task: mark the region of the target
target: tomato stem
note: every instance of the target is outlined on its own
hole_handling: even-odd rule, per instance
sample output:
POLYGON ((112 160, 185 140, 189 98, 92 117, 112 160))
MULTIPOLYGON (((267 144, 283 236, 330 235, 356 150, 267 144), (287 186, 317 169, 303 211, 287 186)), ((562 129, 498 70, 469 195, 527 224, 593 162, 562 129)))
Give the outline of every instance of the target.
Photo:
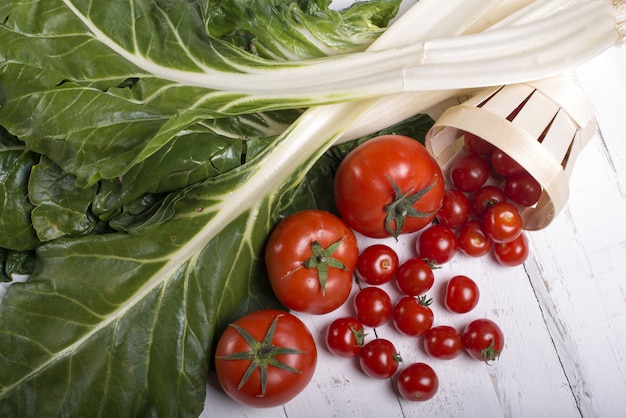
POLYGON ((277 356, 287 354, 307 354, 304 351, 286 347, 274 346, 272 342, 276 329, 279 318, 284 315, 277 315, 268 329, 264 337, 261 341, 256 340, 248 331, 236 324, 230 324, 242 337, 251 349, 243 352, 237 352, 224 356, 216 357, 225 360, 243 360, 250 361, 249 366, 239 382, 238 389, 239 391, 250 377, 255 370, 259 369, 261 376, 261 392, 259 397, 264 397, 266 392, 269 366, 275 367, 300 375, 302 371, 294 368, 276 359, 277 356))
POLYGON ((345 237, 341 237, 340 239, 329 245, 325 250, 318 241, 314 241, 311 245, 312 256, 303 263, 304 268, 314 268, 318 270, 318 278, 323 296, 325 293, 325 287, 328 277, 328 269, 331 267, 345 270, 346 266, 340 261, 332 257, 332 256, 339 247, 345 237))
POLYGON ((394 201, 385 207, 386 214, 385 223, 385 228, 388 233, 396 239, 401 232, 407 217, 429 217, 437 211, 427 212, 418 211, 414 206, 424 195, 434 188, 439 180, 439 176, 435 174, 435 180, 429 185, 423 189, 416 191, 411 187, 406 193, 401 190, 389 176, 387 176, 394 190, 394 201))

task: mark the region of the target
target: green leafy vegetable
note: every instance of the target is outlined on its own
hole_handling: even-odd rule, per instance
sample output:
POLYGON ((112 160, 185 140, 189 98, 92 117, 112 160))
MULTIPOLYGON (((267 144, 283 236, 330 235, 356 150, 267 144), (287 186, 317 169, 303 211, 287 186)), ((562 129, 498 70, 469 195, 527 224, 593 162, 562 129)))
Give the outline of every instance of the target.
MULTIPOLYGON (((95 40, 75 13, 88 3, 48 0, 40 2, 14 1, 0 10, 7 17, 0 31, 0 87, 3 91, 0 121, 10 132, 6 144, 17 149, 1 159, 4 164, 24 155, 18 187, 6 191, 14 202, 17 196, 26 206, 1 208, 21 223, 9 226, 16 232, 29 233, 38 256, 33 270, 26 261, 14 263, 16 251, 1 250, 6 273, 21 272, 33 273, 26 283, 12 283, 0 307, 0 415, 145 416, 196 416, 202 411, 210 351, 216 335, 235 318, 260 307, 279 307, 267 280, 262 258, 265 239, 280 217, 301 209, 315 207, 333 209, 329 183, 339 155, 351 145, 345 144, 332 155, 324 152, 351 123, 340 115, 319 123, 298 109, 300 102, 289 105, 296 109, 225 117, 211 110, 227 97, 211 97, 212 106, 197 106, 210 101, 208 92, 145 74, 95 40), (38 33, 34 40, 23 33, 38 33)), ((199 11, 186 1, 173 1, 166 7, 148 0, 125 3, 138 13, 132 24, 140 24, 147 15, 166 17, 164 27, 150 29, 159 42, 181 48, 188 44, 170 36, 178 33, 205 41, 199 11), (181 21, 173 33, 166 24, 181 21)), ((90 19, 103 22, 120 8, 92 7, 90 19)), ((108 23, 107 30, 127 30, 124 24, 118 28, 108 23)), ((16 234, 3 226, 2 233, 9 236, 16 234)))

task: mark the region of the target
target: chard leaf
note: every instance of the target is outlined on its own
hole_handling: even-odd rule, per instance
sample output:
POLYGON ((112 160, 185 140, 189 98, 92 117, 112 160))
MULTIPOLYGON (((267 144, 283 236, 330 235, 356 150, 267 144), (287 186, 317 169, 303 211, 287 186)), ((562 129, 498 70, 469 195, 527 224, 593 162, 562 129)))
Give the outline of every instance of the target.
POLYGON ((0 247, 15 250, 27 250, 34 249, 39 243, 31 223, 30 214, 33 207, 28 198, 28 180, 32 167, 40 158, 37 154, 29 150, 16 138, 10 135, 0 125, 0 247))
POLYGON ((29 196, 31 203, 35 206, 31 213, 31 219, 39 240, 45 242, 65 236, 81 236, 90 233, 96 225, 96 220, 89 210, 91 203, 96 192, 96 186, 83 189, 76 186, 76 177, 63 171, 45 156, 33 169, 29 179, 29 196))

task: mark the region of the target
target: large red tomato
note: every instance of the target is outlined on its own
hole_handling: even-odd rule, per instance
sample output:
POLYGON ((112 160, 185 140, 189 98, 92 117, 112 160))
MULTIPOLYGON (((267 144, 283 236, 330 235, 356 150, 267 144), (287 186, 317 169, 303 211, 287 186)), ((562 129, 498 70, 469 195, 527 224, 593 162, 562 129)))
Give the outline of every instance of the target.
POLYGON ((225 392, 233 399, 245 405, 257 407, 272 407, 282 405, 295 397, 306 387, 313 377, 317 360, 317 351, 314 339, 305 324, 295 316, 284 311, 268 309, 252 312, 237 320, 228 327, 220 337, 215 352, 215 366, 218 379, 225 392))
POLYGON ((400 135, 384 135, 372 139, 362 144, 349 153, 340 164, 335 176, 334 191, 335 202, 342 217, 349 226, 365 236, 379 238, 414 232, 430 224, 442 204, 444 195, 444 181, 439 165, 422 144, 411 138, 400 135))
POLYGON ((282 220, 271 234, 266 247, 265 256, 266 266, 272 288, 278 299, 287 307, 295 311, 319 314, 331 312, 343 304, 351 292, 353 281, 353 274, 358 258, 358 244, 355 235, 341 219, 331 213, 319 210, 304 210, 296 213, 282 220))

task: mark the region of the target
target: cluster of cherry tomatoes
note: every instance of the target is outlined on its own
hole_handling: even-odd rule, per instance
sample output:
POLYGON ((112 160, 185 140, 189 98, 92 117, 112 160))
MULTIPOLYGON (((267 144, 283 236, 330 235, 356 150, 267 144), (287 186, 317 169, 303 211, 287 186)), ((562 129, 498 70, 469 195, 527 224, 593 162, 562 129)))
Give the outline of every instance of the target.
MULTIPOLYGON (((400 264, 398 256, 394 249, 384 244, 374 244, 363 249, 359 255, 355 272, 361 286, 352 299, 353 316, 343 316, 332 321, 327 328, 326 343, 328 350, 336 356, 349 358, 356 357, 363 372, 372 378, 387 379, 394 376, 398 393, 407 400, 424 401, 432 398, 438 390, 439 380, 436 371, 429 365, 422 362, 411 363, 399 370, 402 360, 393 342, 387 339, 377 337, 365 343, 365 328, 378 328, 390 322, 402 334, 408 337, 422 337, 425 352, 433 358, 448 360, 458 357, 464 350, 474 358, 488 362, 497 359, 504 346, 504 336, 498 325, 488 318, 475 319, 468 324, 462 333, 452 326, 442 325, 433 326, 434 316, 432 301, 425 296, 435 282, 433 266, 422 258, 412 257, 400 264), (393 281, 402 294, 395 302, 381 286, 393 281)), ((456 313, 467 313, 477 306, 480 292, 477 283, 465 275, 456 275, 447 282, 444 303, 446 309, 456 313)))
MULTIPOLYGON (((438 389, 438 377, 430 366, 421 362, 410 364, 397 373, 401 359, 392 342, 383 338, 375 338, 365 344, 363 327, 376 328, 390 322, 403 335, 422 338, 426 353, 435 358, 453 359, 464 350, 477 359, 491 362, 502 352, 504 341, 501 329, 492 321, 484 318, 470 322, 462 333, 447 325, 433 326, 432 300, 425 295, 434 283, 433 266, 446 263, 460 250, 470 256, 480 256, 493 251, 497 260, 506 265, 518 265, 529 254, 518 209, 507 198, 520 205, 513 192, 486 184, 491 169, 483 152, 473 151, 470 136, 466 137, 469 158, 459 158, 451 168, 450 175, 454 188, 446 188, 441 168, 420 142, 400 135, 385 135, 366 141, 343 158, 334 177, 335 202, 340 216, 320 210, 305 210, 284 218, 272 232, 266 244, 265 259, 269 281, 278 300, 290 310, 317 315, 333 312, 349 300, 356 276, 361 286, 352 299, 352 316, 335 319, 328 328, 326 344, 330 352, 343 357, 357 357, 364 373, 375 378, 385 379, 395 376, 398 393, 407 399, 424 401, 431 398, 438 389), (369 246, 360 250, 354 230, 369 238, 387 238, 417 232, 416 255, 401 264, 395 250, 383 244, 369 246), (393 280, 403 295, 394 302, 382 285, 393 280), (481 170, 475 170, 476 161, 480 161, 481 170)), ((305 325, 290 313, 278 311, 256 311, 233 323, 219 340, 215 357, 218 379, 228 394, 240 402, 256 406, 276 406, 296 396, 310 381, 317 357, 317 350, 305 325)), ((459 275, 451 278, 447 284, 444 306, 452 312, 466 313, 475 307, 479 297, 478 286, 471 278, 459 275)), ((490 150, 491 161, 499 161, 494 151, 490 150)))

